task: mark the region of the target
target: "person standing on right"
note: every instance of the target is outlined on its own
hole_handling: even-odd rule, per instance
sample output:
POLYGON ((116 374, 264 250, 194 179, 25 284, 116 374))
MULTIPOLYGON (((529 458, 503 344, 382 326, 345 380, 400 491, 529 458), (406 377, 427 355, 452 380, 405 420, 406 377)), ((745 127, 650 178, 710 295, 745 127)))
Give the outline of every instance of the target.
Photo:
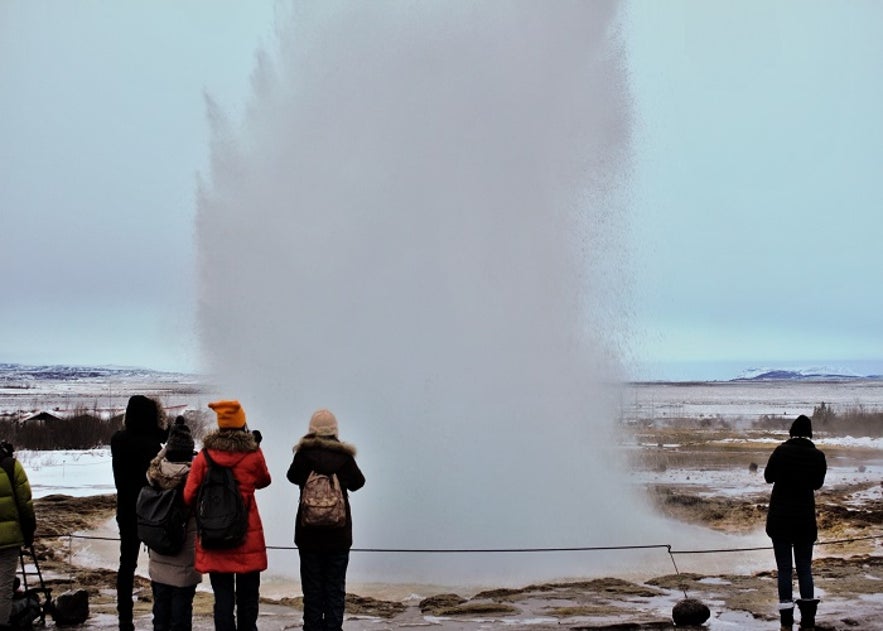
POLYGON ((345 607, 345 580, 352 540, 352 520, 347 491, 356 491, 365 485, 365 479, 355 460, 356 449, 338 439, 338 424, 334 415, 327 409, 320 409, 312 415, 307 434, 295 445, 293 460, 287 473, 288 480, 300 487, 302 493, 311 473, 336 475, 341 488, 345 507, 345 517, 341 526, 306 525, 302 523, 302 508, 299 504, 295 527, 295 542, 299 551, 301 580, 304 603, 303 631, 341 631, 345 607))
POLYGON ((792 568, 796 567, 800 596, 797 604, 801 613, 800 629, 814 629, 816 612, 819 601, 814 598, 814 585, 811 570, 813 546, 817 538, 817 527, 814 494, 823 485, 827 468, 825 454, 813 445, 811 420, 806 415, 799 415, 790 428, 790 438, 776 448, 770 457, 764 472, 765 481, 773 484, 766 523, 766 532, 772 540, 777 567, 779 607, 781 631, 791 631, 794 621, 793 583, 792 568), (792 567, 792 549, 794 563, 792 567))
POLYGON ((117 606, 120 631, 134 631, 133 610, 134 577, 141 545, 137 533, 136 503, 141 488, 147 484, 146 473, 152 460, 159 452, 166 437, 167 430, 163 426, 163 417, 156 401, 142 395, 135 395, 129 398, 124 418, 124 428, 116 432, 111 439, 112 470, 117 494, 116 516, 120 537, 120 558, 116 584, 117 594, 117 606))

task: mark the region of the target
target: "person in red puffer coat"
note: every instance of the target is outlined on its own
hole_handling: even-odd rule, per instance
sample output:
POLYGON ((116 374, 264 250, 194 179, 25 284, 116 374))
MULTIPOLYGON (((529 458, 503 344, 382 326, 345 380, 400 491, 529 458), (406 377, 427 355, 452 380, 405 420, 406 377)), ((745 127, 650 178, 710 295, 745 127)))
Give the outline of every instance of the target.
POLYGON ((268 563, 262 523, 254 495, 256 490, 269 486, 271 478, 260 444, 260 432, 248 430, 245 414, 239 402, 234 400, 210 402, 209 407, 217 413, 218 429, 207 434, 203 440, 203 450, 194 459, 184 490, 184 501, 189 507, 196 504, 200 486, 209 466, 205 456, 205 450, 216 464, 231 468, 248 510, 248 528, 244 540, 238 547, 226 549, 204 549, 197 537, 196 547, 195 570, 209 575, 214 597, 214 628, 219 631, 256 631, 259 606, 260 573, 267 568, 268 563))

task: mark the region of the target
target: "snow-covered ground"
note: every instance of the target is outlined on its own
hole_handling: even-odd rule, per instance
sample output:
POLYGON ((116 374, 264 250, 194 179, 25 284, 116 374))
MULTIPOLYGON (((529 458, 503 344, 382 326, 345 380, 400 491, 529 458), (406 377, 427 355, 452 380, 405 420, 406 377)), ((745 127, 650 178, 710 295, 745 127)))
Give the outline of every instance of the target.
MULTIPOLYGON (((744 470, 721 469, 691 470, 673 468, 663 471, 647 471, 633 472, 630 477, 636 483, 646 485, 650 484, 675 485, 684 488, 694 488, 696 495, 703 497, 735 497, 757 495, 768 496, 771 486, 764 481, 762 468, 755 472, 744 470)), ((883 477, 883 466, 869 466, 860 472, 854 467, 830 467, 826 477, 826 487, 841 485, 863 483, 878 485, 856 495, 855 504, 883 499, 883 488, 879 484, 883 477)))
POLYGON ((41 451, 20 450, 16 452, 16 456, 24 466, 28 474, 33 496, 38 499, 52 494, 63 494, 78 497, 84 497, 115 493, 111 464, 111 456, 109 447, 100 449, 82 450, 41 451))
MULTIPOLYGON (((663 470, 633 470, 628 474, 633 483, 644 485, 673 485, 694 490, 696 495, 709 497, 716 496, 734 497, 769 494, 770 487, 763 478, 763 463, 759 463, 758 470, 752 471, 747 467, 674 467, 663 470)), ((823 451, 834 448, 860 449, 869 453, 877 452, 876 458, 870 459, 859 466, 829 457, 825 486, 829 488, 838 486, 867 484, 876 486, 855 494, 855 504, 883 499, 883 486, 879 485, 883 477, 883 439, 863 437, 857 438, 847 436, 817 438, 814 442, 823 451)), ((770 453, 786 436, 778 438, 728 438, 715 441, 708 441, 706 445, 722 444, 730 446, 740 444, 767 445, 770 453)), ((638 444, 638 448, 664 451, 677 451, 684 446, 675 443, 658 445, 638 444)))
POLYGON ((755 420, 762 415, 786 418, 802 414, 811 415, 814 407, 823 402, 841 408, 862 405, 866 411, 883 410, 883 379, 834 382, 793 381, 773 382, 745 382, 731 381, 690 383, 650 383, 632 384, 624 388, 622 395, 623 420, 643 419, 662 421, 679 418, 721 418, 755 420))

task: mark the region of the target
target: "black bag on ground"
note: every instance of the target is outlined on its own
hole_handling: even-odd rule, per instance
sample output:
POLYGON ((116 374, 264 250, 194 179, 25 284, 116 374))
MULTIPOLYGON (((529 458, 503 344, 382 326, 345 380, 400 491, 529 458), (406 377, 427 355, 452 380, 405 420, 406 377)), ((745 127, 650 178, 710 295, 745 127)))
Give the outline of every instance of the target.
POLYGON ((59 595, 49 607, 49 611, 57 627, 80 625, 88 619, 90 614, 88 592, 84 589, 78 589, 65 592, 59 595))
POLYGON ((244 540, 248 525, 248 510, 239 490, 239 484, 230 468, 219 465, 212 460, 207 450, 202 449, 208 468, 199 488, 196 513, 197 529, 202 547, 206 549, 224 549, 238 547, 244 540))
POLYGON ((143 486, 136 501, 137 537, 149 548, 161 554, 174 555, 181 551, 186 537, 188 512, 183 500, 180 488, 162 489, 151 486, 143 486))
POLYGON ((14 593, 12 603, 9 620, 9 625, 12 630, 17 631, 31 631, 44 616, 40 590, 31 589, 14 593))

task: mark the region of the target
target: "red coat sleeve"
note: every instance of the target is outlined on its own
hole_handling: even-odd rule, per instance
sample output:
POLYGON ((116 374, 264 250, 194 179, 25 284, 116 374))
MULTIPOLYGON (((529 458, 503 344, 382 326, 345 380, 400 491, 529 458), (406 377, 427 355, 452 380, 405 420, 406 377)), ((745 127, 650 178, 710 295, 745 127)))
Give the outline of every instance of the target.
POLYGON ((258 449, 257 453, 259 457, 255 459, 255 464, 253 473, 254 479, 254 489, 261 489, 270 485, 271 481, 271 476, 265 459, 262 450, 258 449))

